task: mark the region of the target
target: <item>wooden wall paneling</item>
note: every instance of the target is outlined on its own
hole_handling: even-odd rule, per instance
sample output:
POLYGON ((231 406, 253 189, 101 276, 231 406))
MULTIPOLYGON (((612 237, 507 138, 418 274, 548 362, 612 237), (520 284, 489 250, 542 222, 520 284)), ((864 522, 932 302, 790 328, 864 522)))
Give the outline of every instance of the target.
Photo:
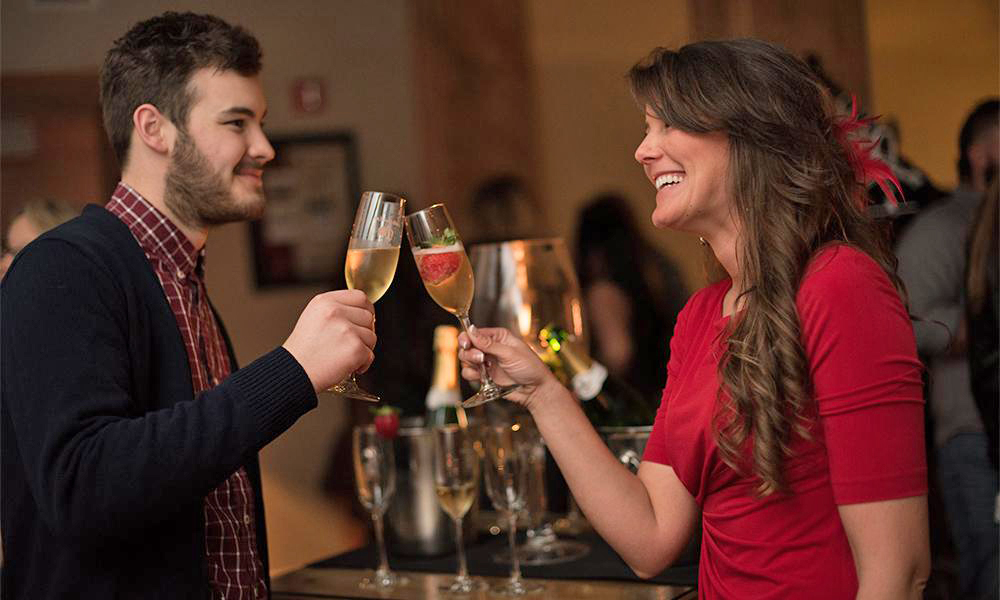
POLYGON ((35 75, 4 75, 0 81, 0 110, 5 131, 0 169, 2 173, 2 186, 0 194, 2 224, 4 231, 11 218, 27 200, 40 197, 51 197, 81 208, 87 203, 104 203, 117 180, 118 170, 103 128, 98 97, 98 75, 94 73, 35 75))
POLYGON ((722 39, 744 37, 752 37, 779 44, 801 57, 813 52, 820 58, 825 71, 839 86, 856 94, 863 104, 870 104, 869 56, 865 6, 865 0, 817 0, 806 2, 791 0, 689 0, 694 39, 722 39))
POLYGON ((523 177, 530 187, 537 186, 536 93, 530 79, 531 67, 526 37, 525 12, 522 0, 488 0, 472 3, 456 3, 445 0, 426 0, 412 4, 414 31, 414 71, 420 158, 423 185, 420 193, 413 198, 413 208, 420 208, 439 202, 447 202, 459 228, 467 239, 478 237, 481 226, 467 209, 473 189, 484 178, 501 173, 511 173, 523 177))

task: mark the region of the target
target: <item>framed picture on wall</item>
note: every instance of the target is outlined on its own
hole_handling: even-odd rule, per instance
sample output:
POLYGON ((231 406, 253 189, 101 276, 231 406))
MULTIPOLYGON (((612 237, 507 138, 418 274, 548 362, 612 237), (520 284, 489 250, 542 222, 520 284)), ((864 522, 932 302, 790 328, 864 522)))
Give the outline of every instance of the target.
POLYGON ((302 135, 273 136, 271 141, 275 151, 275 159, 264 168, 264 189, 268 200, 263 218, 250 223, 256 284, 258 288, 308 284, 335 285, 343 280, 344 258, 360 193, 356 149, 353 135, 345 131, 302 135))

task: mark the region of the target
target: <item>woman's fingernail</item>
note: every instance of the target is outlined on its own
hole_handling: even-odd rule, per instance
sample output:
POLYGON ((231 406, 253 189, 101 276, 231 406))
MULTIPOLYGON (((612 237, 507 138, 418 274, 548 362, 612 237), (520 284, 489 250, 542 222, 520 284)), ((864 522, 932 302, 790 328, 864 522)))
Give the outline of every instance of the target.
POLYGON ((467 339, 466 340, 462 340, 460 343, 460 347, 464 350, 468 350, 469 349, 471 345, 467 339))
POLYGON ((471 357, 474 362, 481 363, 484 361, 484 354, 480 351, 477 350, 472 352, 472 357, 471 357))
POLYGON ((473 335, 477 335, 477 329, 475 325, 470 325, 469 328, 469 333, 473 335))

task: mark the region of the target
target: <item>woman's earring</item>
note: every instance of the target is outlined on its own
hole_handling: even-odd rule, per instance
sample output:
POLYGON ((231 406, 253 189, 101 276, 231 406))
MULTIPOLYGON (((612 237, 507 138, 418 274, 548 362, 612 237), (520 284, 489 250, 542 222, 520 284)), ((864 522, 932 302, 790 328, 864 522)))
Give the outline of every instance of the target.
POLYGON ((707 241, 706 241, 704 237, 699 236, 699 240, 701 245, 703 246, 707 246, 709 245, 707 241))

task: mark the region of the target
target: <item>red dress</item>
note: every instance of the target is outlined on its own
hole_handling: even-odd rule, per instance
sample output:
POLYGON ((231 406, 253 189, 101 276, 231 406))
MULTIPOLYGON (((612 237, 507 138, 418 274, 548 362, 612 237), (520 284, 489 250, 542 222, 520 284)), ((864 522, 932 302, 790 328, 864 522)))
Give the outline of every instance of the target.
POLYGON ((722 301, 731 284, 728 280, 698 291, 680 314, 671 344, 667 384, 643 459, 671 466, 703 511, 703 535, 699 574, 699 598, 811 599, 854 598, 858 583, 851 550, 836 507, 840 505, 923 495, 927 493, 921 373, 910 319, 888 277, 870 257, 846 245, 833 245, 821 251, 808 268, 797 297, 802 339, 811 373, 818 417, 811 420, 812 440, 794 439, 794 457, 786 462, 785 471, 790 493, 757 498, 754 477, 738 474, 722 461, 710 427, 719 388, 717 370, 727 318, 722 317, 722 301))

